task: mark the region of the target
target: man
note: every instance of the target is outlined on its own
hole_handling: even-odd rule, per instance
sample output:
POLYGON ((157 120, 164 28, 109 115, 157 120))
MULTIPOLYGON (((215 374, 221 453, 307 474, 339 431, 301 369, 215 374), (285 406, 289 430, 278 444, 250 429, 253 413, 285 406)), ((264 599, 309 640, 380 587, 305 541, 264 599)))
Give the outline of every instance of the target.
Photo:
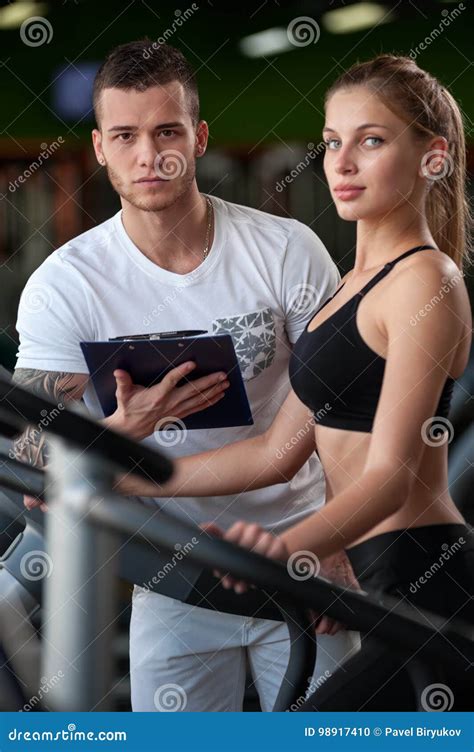
MULTIPOLYGON (((106 168, 112 185, 120 197, 122 210, 106 222, 72 240, 49 257, 30 278, 21 297, 17 327, 21 339, 15 381, 58 399, 83 399, 93 416, 102 416, 79 345, 81 340, 102 340, 125 334, 195 328, 232 333, 254 418, 255 426, 188 432, 183 443, 166 448, 170 456, 194 453, 263 432, 270 424, 289 391, 287 369, 290 350, 312 312, 333 292, 340 278, 337 269, 318 237, 301 223, 200 194, 195 177, 195 163, 208 147, 208 125, 199 118, 199 99, 194 73, 180 51, 164 44, 144 57, 150 40, 140 40, 114 49, 98 72, 94 87, 94 104, 97 126, 92 135, 97 161, 106 168), (45 300, 40 314, 27 304, 30 294, 45 300)), ((135 711, 166 710, 160 699, 170 685, 186 695, 186 711, 234 711, 241 710, 247 657, 264 711, 272 708, 289 657, 286 625, 275 621, 216 612, 188 605, 157 593, 134 588, 130 640, 132 706, 135 711)), ((318 459, 314 454, 291 482, 233 497, 160 500, 167 509, 198 524, 212 519, 223 528, 244 517, 277 532, 295 523, 324 503, 324 484, 318 459)), ((149 389, 135 386, 126 372, 116 371, 118 410, 103 423, 155 446, 154 427, 161 418, 179 419, 220 400, 227 383, 217 374, 179 387, 175 386, 187 373, 186 364, 172 371, 161 384, 149 389)), ((354 635, 344 632, 320 635, 316 679, 335 669, 355 645, 354 635)), ((43 465, 48 460, 44 448, 24 440, 22 456, 43 465)))

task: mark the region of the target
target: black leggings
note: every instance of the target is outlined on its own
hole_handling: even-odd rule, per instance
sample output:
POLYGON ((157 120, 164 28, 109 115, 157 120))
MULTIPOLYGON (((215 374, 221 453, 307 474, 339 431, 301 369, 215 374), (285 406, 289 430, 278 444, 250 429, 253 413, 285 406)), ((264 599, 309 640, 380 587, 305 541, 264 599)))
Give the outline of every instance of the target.
MULTIPOLYGON (((461 619, 474 626, 474 533, 464 524, 443 524, 425 526, 381 534, 350 548, 346 552, 362 589, 377 597, 389 594, 417 607, 423 608, 451 619, 461 619)), ((424 668, 418 657, 414 661, 408 653, 399 652, 386 643, 361 634, 361 649, 319 687, 299 709, 304 712, 317 711, 411 711, 423 708, 427 710, 442 709, 456 711, 472 711, 474 707, 474 666, 461 676, 459 671, 450 673, 430 659, 429 672, 424 680, 424 668), (433 684, 444 685, 438 690, 422 691, 433 684), (424 698, 420 706, 420 694, 424 698)))

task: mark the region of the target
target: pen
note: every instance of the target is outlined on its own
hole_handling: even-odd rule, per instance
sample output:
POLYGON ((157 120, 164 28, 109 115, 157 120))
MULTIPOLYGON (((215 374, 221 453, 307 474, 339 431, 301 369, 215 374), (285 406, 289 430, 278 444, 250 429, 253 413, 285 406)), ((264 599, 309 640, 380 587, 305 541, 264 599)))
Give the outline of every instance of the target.
POLYGON ((196 336, 207 333, 207 330, 182 330, 178 331, 172 331, 155 333, 134 335, 125 335, 112 338, 109 338, 109 341, 119 341, 142 340, 149 340, 170 338, 181 337, 196 336))

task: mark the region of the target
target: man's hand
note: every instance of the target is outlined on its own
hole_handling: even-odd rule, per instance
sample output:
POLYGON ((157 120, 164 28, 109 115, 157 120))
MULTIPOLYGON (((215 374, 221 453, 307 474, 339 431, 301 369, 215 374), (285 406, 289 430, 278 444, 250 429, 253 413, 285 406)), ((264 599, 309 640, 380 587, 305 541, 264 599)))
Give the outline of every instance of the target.
MULTIPOLYGON (((343 550, 321 560, 320 565, 320 569, 318 575, 344 587, 360 590, 360 586, 355 576, 345 551, 343 550)), ((315 619, 316 633, 333 635, 346 627, 342 624, 325 615, 320 616, 313 611, 313 615, 315 619)))
POLYGON ((217 372, 186 383, 180 387, 176 385, 196 367, 195 362, 187 362, 170 371, 158 384, 147 388, 133 383, 131 377, 126 371, 119 369, 113 372, 117 383, 116 395, 118 408, 110 417, 100 421, 109 428, 120 431, 137 441, 144 439, 152 434, 158 421, 162 418, 183 418, 214 405, 225 396, 225 391, 230 384, 225 373, 217 372))
POLYGON ((24 506, 30 511, 35 508, 39 506, 42 512, 48 512, 48 507, 46 503, 40 500, 35 497, 24 495, 23 500, 24 506))

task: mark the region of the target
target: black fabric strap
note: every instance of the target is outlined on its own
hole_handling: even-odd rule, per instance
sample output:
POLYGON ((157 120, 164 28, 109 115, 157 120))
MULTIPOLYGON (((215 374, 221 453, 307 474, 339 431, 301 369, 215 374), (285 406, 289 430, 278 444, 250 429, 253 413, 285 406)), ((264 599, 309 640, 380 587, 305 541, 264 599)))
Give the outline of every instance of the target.
POLYGON ((420 245, 422 246, 417 246, 408 250, 395 259, 385 264, 385 266, 359 291, 358 295, 361 297, 373 288, 381 279, 387 275, 394 265, 406 257, 416 252, 427 249, 437 250, 432 246, 428 245, 420 245))

